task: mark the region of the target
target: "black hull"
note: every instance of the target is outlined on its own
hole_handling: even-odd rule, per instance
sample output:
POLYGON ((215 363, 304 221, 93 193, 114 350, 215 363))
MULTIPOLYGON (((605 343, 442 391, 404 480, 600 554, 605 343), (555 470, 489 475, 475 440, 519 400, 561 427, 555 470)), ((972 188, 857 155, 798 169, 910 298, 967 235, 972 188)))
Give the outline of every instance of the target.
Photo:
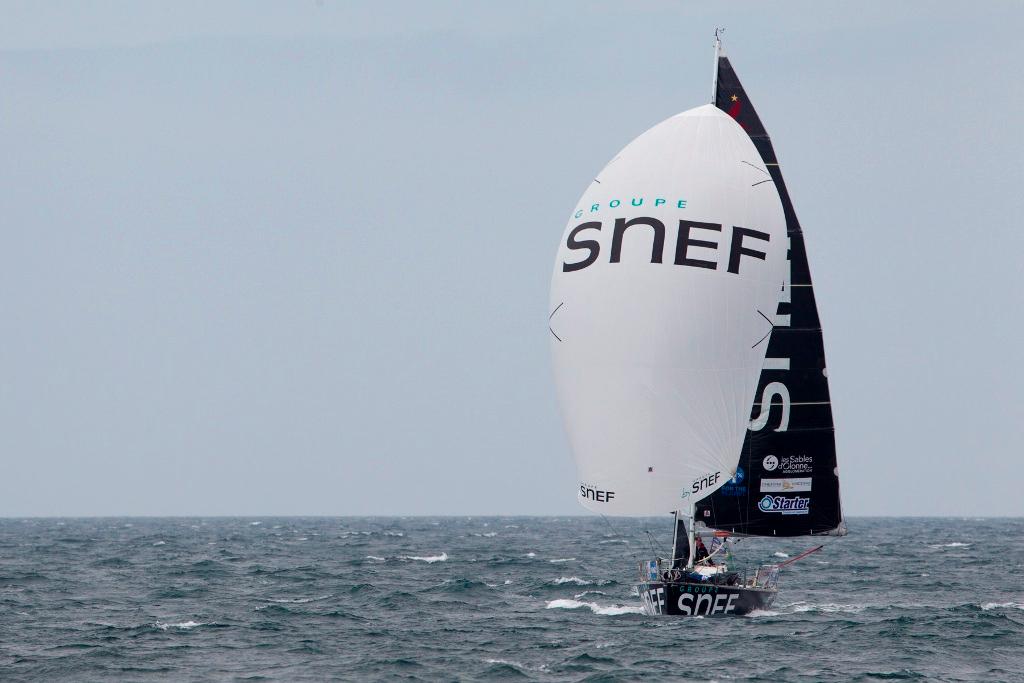
POLYGON ((777 595, 777 589, 750 588, 741 586, 732 586, 682 582, 676 583, 651 582, 639 584, 637 588, 646 614, 651 615, 688 616, 711 616, 744 615, 756 610, 769 608, 777 595))

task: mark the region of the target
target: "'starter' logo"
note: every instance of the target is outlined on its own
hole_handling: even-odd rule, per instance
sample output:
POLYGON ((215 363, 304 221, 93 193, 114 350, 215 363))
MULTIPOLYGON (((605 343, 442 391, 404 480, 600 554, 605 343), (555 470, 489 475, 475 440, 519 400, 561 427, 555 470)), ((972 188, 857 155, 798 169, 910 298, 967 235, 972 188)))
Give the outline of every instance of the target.
POLYGON ((758 503, 758 507, 761 512, 768 513, 779 513, 785 515, 805 515, 809 513, 810 497, 789 497, 778 495, 774 496, 770 495, 765 495, 758 503))
POLYGON ((610 502, 615 496, 615 491, 608 491, 597 489, 586 484, 580 484, 580 496, 587 499, 593 500, 597 502, 610 502))

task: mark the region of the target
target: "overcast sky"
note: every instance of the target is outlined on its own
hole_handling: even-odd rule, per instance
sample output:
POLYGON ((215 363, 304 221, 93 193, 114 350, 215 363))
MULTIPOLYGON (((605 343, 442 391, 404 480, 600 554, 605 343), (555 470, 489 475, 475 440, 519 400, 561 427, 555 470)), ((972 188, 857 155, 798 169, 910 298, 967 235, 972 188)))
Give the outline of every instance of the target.
POLYGON ((825 331, 845 509, 849 515, 1024 515, 1018 473, 1024 442, 1024 296, 1021 292, 1024 200, 1024 3, 785 3, 579 2, 321 2, 0 3, 0 515, 269 514, 576 514, 574 469, 556 406, 548 349, 547 295, 554 254, 569 213, 597 170, 634 136, 670 115, 706 102, 711 88, 713 29, 725 25, 725 47, 772 136, 805 234, 825 331))

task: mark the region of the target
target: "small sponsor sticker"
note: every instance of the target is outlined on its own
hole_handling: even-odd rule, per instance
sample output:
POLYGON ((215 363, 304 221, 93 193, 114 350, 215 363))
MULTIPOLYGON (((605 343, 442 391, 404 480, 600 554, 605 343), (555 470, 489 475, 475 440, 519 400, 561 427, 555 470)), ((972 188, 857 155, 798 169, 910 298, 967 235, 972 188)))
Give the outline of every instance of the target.
POLYGON ((760 483, 760 491, 764 493, 806 492, 812 490, 812 480, 809 476, 805 478, 784 478, 762 479, 760 483))

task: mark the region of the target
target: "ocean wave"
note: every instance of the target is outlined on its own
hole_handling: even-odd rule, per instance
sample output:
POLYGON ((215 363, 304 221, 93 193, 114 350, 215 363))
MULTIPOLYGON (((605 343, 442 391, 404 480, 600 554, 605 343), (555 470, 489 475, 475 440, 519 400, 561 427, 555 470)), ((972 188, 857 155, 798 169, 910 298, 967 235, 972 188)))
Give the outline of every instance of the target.
POLYGON ((443 552, 439 555, 431 556, 399 556, 397 559, 403 560, 420 561, 429 563, 444 562, 448 560, 447 552, 443 552))
POLYGON ((550 563, 562 563, 576 561, 575 557, 570 558, 558 558, 549 560, 550 563))
POLYGON ((152 544, 154 546, 161 546, 166 544, 166 542, 161 540, 162 541, 157 541, 152 544))
POLYGON ((849 613, 857 614, 868 607, 862 604, 844 604, 828 603, 818 604, 796 603, 793 608, 795 612, 849 613))
POLYGON ((568 599, 557 599, 548 602, 545 609, 577 609, 586 607, 596 614, 608 616, 614 616, 626 614, 642 614, 642 606, 602 606, 592 602, 583 602, 578 600, 568 599))
POLYGON ((478 533, 474 532, 469 535, 476 537, 485 537, 489 538, 497 536, 497 532, 478 533))
POLYGON ((530 552, 526 554, 525 553, 524 557, 531 558, 537 557, 535 552, 530 552))
POLYGON ((399 537, 404 537, 404 533, 400 532, 390 531, 385 531, 382 533, 386 536, 399 537))
POLYGON ((972 543, 954 542, 943 544, 932 544, 927 546, 932 549, 945 548, 950 548, 971 547, 972 543))
POLYGON ((369 555, 364 558, 366 559, 378 561, 386 561, 385 557, 376 556, 372 555, 369 555))
POLYGON ((599 545, 620 543, 623 544, 629 544, 629 541, 624 539, 611 539, 609 540, 605 540, 599 541, 599 545))
POLYGON ((771 617, 778 616, 782 613, 776 611, 768 610, 755 609, 743 616, 751 618, 764 617, 771 617))
POLYGON ((167 623, 157 622, 153 624, 154 627, 164 631, 172 629, 187 630, 200 626, 207 625, 206 623, 198 622, 189 620, 189 621, 174 623, 167 623))
POLYGON ((585 585, 591 585, 591 582, 578 578, 580 577, 573 576, 571 577, 559 577, 552 582, 557 585, 563 585, 561 584, 571 583, 582 586, 585 585))
POLYGON ((326 595, 311 597, 285 598, 267 598, 266 601, 268 602, 280 604, 303 604, 327 599, 333 596, 328 594, 326 595))
POLYGON ((1010 608, 1024 610, 1024 603, 1010 602, 997 603, 993 602, 990 602, 979 605, 983 611, 989 611, 995 609, 1003 609, 1010 608))
POLYGON ((608 594, 602 591, 594 591, 588 590, 581 593, 574 595, 574 600, 580 600, 584 597, 588 595, 600 595, 604 596, 608 594))
POLYGON ((789 554, 782 552, 778 551, 773 553, 773 556, 779 558, 789 558, 790 556, 789 554))

